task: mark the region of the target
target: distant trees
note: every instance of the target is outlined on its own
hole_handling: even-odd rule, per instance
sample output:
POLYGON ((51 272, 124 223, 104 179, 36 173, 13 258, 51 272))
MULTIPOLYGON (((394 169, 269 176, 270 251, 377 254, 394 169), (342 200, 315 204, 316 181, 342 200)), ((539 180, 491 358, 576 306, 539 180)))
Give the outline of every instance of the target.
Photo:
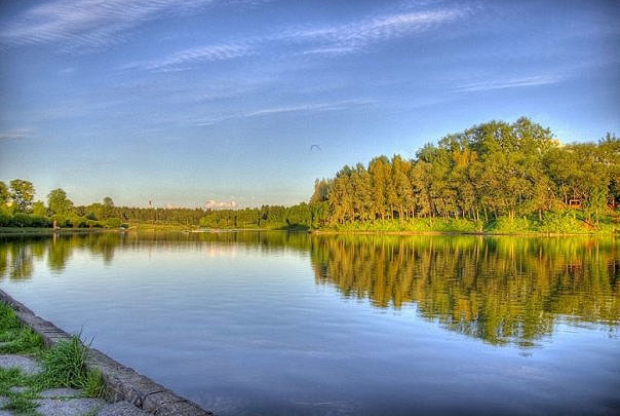
POLYGON ((62 188, 54 189, 48 195, 48 207, 39 201, 33 203, 35 190, 31 182, 20 179, 11 180, 8 186, 0 181, 0 225, 40 223, 39 219, 51 214, 60 226, 85 227, 116 227, 128 221, 177 224, 215 228, 283 228, 336 226, 370 230, 407 225, 407 230, 480 231, 492 223, 495 231, 505 232, 519 231, 530 222, 537 223, 536 230, 567 232, 582 231, 582 225, 592 228, 598 227, 602 218, 609 218, 620 201, 620 140, 610 132, 597 143, 577 143, 562 145, 549 130, 523 117, 512 123, 493 121, 474 126, 462 132, 445 136, 435 144, 429 143, 419 149, 414 158, 406 159, 399 155, 374 157, 367 165, 344 166, 330 179, 316 179, 310 201, 291 206, 267 205, 257 208, 206 210, 199 208, 149 208, 117 206, 109 195, 101 201, 85 206, 75 206, 62 188))
POLYGON ((318 208, 322 204, 310 205, 306 203, 302 203, 290 207, 265 205, 259 208, 249 208, 234 210, 229 209, 223 210, 210 210, 203 212, 199 224, 204 227, 213 228, 286 228, 303 226, 307 227, 313 224, 314 217, 318 222, 319 211, 313 211, 311 207, 318 208))
POLYGON ((511 220, 518 216, 533 216, 542 222, 545 213, 564 207, 577 208, 591 219, 598 218, 609 206, 613 208, 620 200, 620 141, 610 133, 598 143, 584 143, 561 145, 549 130, 523 117, 511 124, 495 121, 475 126, 460 133, 447 135, 436 144, 427 144, 418 151, 415 158, 407 161, 398 155, 392 157, 380 156, 371 160, 367 167, 358 163, 355 168, 344 166, 332 179, 317 181, 310 203, 325 202, 329 204, 329 222, 337 223, 416 218, 449 218, 488 222, 503 216, 511 220))
POLYGON ((1 181, 0 182, 0 205, 4 206, 10 201, 10 197, 11 195, 9 189, 5 183, 1 181))
POLYGON ((67 198, 67 195, 65 191, 59 188, 50 191, 47 197, 48 199, 48 205, 49 209, 53 214, 57 214, 62 216, 66 216, 70 214, 73 209, 73 202, 67 198))
POLYGON ((34 187, 32 183, 28 181, 19 179, 15 179, 10 182, 11 194, 11 198, 13 202, 17 207, 21 211, 27 212, 30 211, 32 202, 33 202, 35 191, 34 187))

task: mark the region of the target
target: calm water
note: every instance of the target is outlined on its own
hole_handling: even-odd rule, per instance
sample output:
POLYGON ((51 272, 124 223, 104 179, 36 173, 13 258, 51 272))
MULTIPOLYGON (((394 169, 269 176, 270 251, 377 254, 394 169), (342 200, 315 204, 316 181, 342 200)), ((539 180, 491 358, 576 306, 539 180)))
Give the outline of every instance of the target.
POLYGON ((612 238, 530 238, 455 236, 313 236, 301 234, 245 232, 212 234, 111 234, 59 237, 0 237, 0 287, 67 331, 82 331, 97 348, 220 415, 307 415, 520 414, 617 414, 620 410, 620 241, 612 238))

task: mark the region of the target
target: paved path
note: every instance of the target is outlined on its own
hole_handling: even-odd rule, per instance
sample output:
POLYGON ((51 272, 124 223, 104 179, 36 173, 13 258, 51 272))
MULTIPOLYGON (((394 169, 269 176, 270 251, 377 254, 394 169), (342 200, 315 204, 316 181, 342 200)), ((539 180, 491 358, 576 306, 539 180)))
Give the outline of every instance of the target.
MULTIPOLYGON (((40 392, 34 401, 38 404, 36 411, 43 416, 145 416, 150 415, 128 402, 110 403, 98 398, 85 398, 82 391, 65 388, 56 388, 40 392)), ((7 368, 18 368, 23 374, 34 375, 40 372, 41 368, 38 362, 32 358, 20 355, 5 354, 0 356, 0 367, 7 368)), ((0 396, 0 412, 0 416, 14 416, 10 410, 1 410, 9 401, 8 397, 0 396)), ((11 393, 20 394, 26 393, 28 388, 17 386, 10 388, 11 393)))

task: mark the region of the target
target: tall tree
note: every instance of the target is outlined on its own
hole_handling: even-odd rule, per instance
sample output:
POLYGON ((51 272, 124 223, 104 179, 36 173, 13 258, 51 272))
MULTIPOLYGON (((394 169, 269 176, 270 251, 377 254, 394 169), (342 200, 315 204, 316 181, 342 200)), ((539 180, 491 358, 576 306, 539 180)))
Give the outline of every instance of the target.
POLYGON ((48 206, 51 212, 55 214, 64 215, 70 214, 73 208, 73 203, 67 196, 66 192, 60 188, 58 188, 51 191, 50 192, 47 197, 48 199, 48 206))
POLYGON ((32 183, 28 181, 20 179, 15 179, 10 182, 11 194, 11 198, 16 205, 18 210, 26 212, 30 211, 31 207, 34 197, 35 191, 34 187, 32 183))

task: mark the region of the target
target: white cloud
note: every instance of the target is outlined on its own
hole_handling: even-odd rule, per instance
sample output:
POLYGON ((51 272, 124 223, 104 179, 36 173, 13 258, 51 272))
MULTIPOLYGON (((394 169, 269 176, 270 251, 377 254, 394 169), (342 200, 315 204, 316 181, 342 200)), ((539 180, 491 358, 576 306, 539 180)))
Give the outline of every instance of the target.
POLYGON ((537 76, 517 77, 494 80, 488 80, 463 84, 456 87, 456 91, 463 92, 469 92, 501 89, 538 86, 558 83, 565 80, 567 76, 559 75, 535 75, 537 76))
POLYGON ((341 100, 337 101, 320 103, 314 103, 277 107, 266 108, 248 112, 242 115, 242 117, 252 117, 276 114, 296 112, 313 112, 332 111, 343 110, 355 106, 369 104, 370 100, 341 100))
POLYGON ((31 135, 31 134, 33 130, 31 129, 24 128, 22 129, 12 129, 7 131, 1 132, 0 133, 0 140, 17 140, 26 138, 31 135))
POLYGON ((318 112, 341 111, 374 103, 371 100, 357 99, 335 101, 318 103, 307 103, 276 107, 269 107, 243 112, 239 112, 227 115, 210 117, 192 117, 183 119, 184 122, 189 122, 198 126, 207 126, 214 125, 218 123, 230 120, 267 116, 290 113, 299 113, 303 112, 310 113, 318 112))
POLYGON ((432 29, 461 17, 469 12, 465 9, 451 9, 449 10, 421 11, 407 12, 376 17, 350 23, 313 28, 295 28, 281 32, 277 38, 293 42, 310 42, 322 44, 322 47, 311 49, 308 53, 348 53, 361 48, 369 44, 423 32, 432 29))
POLYGON ((187 12, 214 2, 215 0, 57 0, 34 6, 0 30, 0 44, 10 45, 59 43, 68 48, 106 46, 125 41, 128 30, 146 21, 177 13, 187 12))
POLYGON ((245 56, 253 54, 252 49, 247 45, 232 43, 227 44, 211 45, 185 49, 177 52, 163 59, 134 63, 126 65, 123 69, 132 69, 137 68, 144 69, 155 72, 171 72, 182 71, 186 69, 188 65, 200 62, 208 62, 224 60, 245 56))
POLYGON ((285 30, 270 36, 248 38, 232 42, 188 48, 177 52, 158 60, 134 63, 124 66, 123 69, 144 69, 155 72, 173 72, 187 70, 189 64, 231 59, 260 53, 261 47, 286 44, 304 44, 293 54, 302 55, 341 55, 359 52, 365 46, 372 43, 422 32, 457 19, 468 13, 467 9, 452 9, 435 11, 413 12, 385 15, 345 24, 314 28, 295 28, 285 30))
POLYGON ((234 209, 238 207, 238 203, 234 200, 229 201, 207 200, 205 204, 205 208, 208 209, 234 209))

